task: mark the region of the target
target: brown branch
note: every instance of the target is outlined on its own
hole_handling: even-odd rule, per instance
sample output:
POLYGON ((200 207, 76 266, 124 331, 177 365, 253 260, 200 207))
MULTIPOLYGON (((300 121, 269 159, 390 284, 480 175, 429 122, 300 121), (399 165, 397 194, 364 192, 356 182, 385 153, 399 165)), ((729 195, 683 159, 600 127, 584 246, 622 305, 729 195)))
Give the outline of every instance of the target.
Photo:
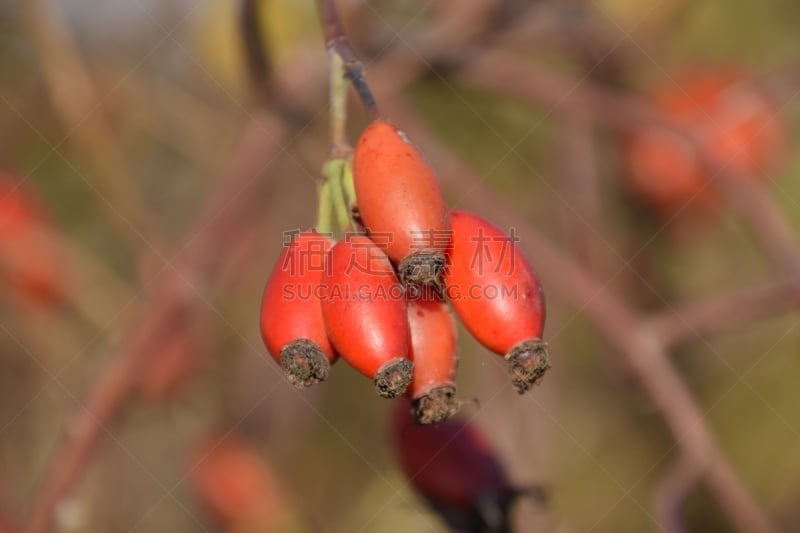
POLYGON ((378 119, 380 114, 377 104, 364 75, 363 66, 351 46, 346 36, 335 6, 334 0, 318 0, 318 6, 322 21, 327 50, 339 55, 343 61, 343 66, 347 77, 355 88, 364 107, 371 119, 378 119))
POLYGON ((122 345, 127 348, 116 357, 93 384, 85 403, 67 423, 64 438, 54 452, 31 508, 24 530, 28 533, 44 533, 50 530, 55 507, 76 484, 84 473, 91 455, 134 393, 143 368, 159 355, 160 343, 176 324, 184 324, 187 313, 191 313, 195 298, 187 284, 206 283, 219 273, 226 256, 224 250, 234 247, 239 236, 235 228, 243 226, 255 209, 259 197, 245 192, 276 155, 288 133, 280 120, 267 116, 267 123, 252 121, 245 131, 239 148, 217 191, 193 227, 192 235, 197 235, 194 244, 177 263, 165 280, 152 290, 152 294, 158 294, 151 309, 144 309, 141 318, 122 345))
POLYGON ((699 407, 661 344, 644 328, 638 316, 601 284, 555 247, 522 217, 509 212, 504 201, 486 185, 473 169, 443 145, 407 106, 399 102, 393 102, 386 107, 396 116, 402 116, 403 125, 439 164, 440 174, 445 185, 459 191, 470 190, 464 201, 478 198, 481 211, 503 227, 516 227, 543 280, 543 284, 583 313, 598 331, 615 350, 612 354, 634 374, 662 417, 683 454, 702 475, 708 489, 737 530, 744 532, 771 532, 775 530, 770 521, 719 449, 699 407))
POLYGON ((745 288, 732 292, 711 296, 662 311, 650 317, 646 322, 646 327, 666 345, 672 345, 693 340, 704 336, 737 329, 738 327, 800 308, 800 278, 787 278, 758 286, 745 288))
POLYGON ((573 252, 578 258, 587 262, 596 271, 604 271, 608 265, 605 256, 605 251, 590 227, 595 231, 601 229, 599 190, 600 185, 595 154, 594 131, 591 118, 577 112, 567 112, 559 116, 555 128, 555 135, 553 149, 553 164, 557 178, 556 183, 557 192, 562 198, 569 199, 569 207, 563 202, 557 202, 559 222, 564 233, 565 242, 569 242, 573 252))
POLYGON ((659 523, 667 533, 688 533, 684 523, 681 511, 682 505, 693 486, 698 482, 700 474, 695 468, 693 462, 680 455, 679 457, 670 464, 655 490, 653 501, 654 512, 659 523))
POLYGON ((29 513, 24 529, 28 533, 45 533, 50 530, 54 515, 54 511, 58 504, 80 478, 105 431, 132 391, 134 384, 131 378, 133 374, 131 366, 133 361, 130 357, 122 357, 111 364, 94 384, 84 405, 69 422, 63 439, 52 456, 49 467, 29 513))

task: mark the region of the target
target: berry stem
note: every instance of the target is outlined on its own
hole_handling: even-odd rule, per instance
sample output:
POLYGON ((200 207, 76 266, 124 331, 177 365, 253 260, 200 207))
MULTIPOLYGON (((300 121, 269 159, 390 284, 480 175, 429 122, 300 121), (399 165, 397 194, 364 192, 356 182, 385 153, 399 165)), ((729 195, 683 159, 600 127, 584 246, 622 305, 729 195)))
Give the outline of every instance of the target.
POLYGON ((351 229, 350 211, 348 209, 344 195, 342 182, 345 171, 345 167, 351 164, 350 158, 334 157, 326 162, 323 169, 324 179, 329 183, 330 201, 341 231, 345 232, 351 229))
POLYGON ((344 75, 354 86, 363 105, 371 119, 379 118, 380 113, 372 93, 365 78, 362 64, 353 50, 345 34, 333 0, 318 0, 318 5, 322 21, 327 48, 332 57, 337 55, 341 62, 344 75))
POLYGON ((318 207, 316 229, 320 234, 332 234, 332 211, 333 207, 331 199, 330 183, 327 179, 323 179, 320 183, 318 189, 318 207))
POLYGON ((350 157, 344 167, 344 171, 342 177, 342 187, 344 194, 347 208, 349 209, 357 204, 354 182, 352 157, 350 157))

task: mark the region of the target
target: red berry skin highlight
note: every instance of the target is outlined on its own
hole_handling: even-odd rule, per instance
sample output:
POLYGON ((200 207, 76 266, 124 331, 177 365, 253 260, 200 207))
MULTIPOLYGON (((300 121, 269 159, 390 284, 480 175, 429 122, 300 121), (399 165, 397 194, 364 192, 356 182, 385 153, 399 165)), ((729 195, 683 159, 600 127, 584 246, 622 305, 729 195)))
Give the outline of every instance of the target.
POLYGON ((452 245, 448 250, 445 277, 446 292, 458 317, 480 344, 508 360, 513 384, 519 393, 523 393, 539 381, 550 366, 546 345, 541 339, 545 320, 545 301, 539 279, 518 245, 512 237, 475 214, 456 210, 451 213, 452 245))
POLYGON ((331 249, 329 256, 329 270, 324 273, 322 280, 323 289, 322 312, 328 335, 336 350, 350 365, 363 374, 375 380, 377 393, 383 397, 392 398, 404 394, 411 380, 413 365, 407 358, 409 350, 409 330, 404 289, 398 282, 389 259, 381 249, 367 237, 360 235, 348 235, 331 249))
POLYGON ((385 252, 397 265, 401 280, 425 284, 438 284, 444 264, 444 253, 449 241, 449 227, 446 207, 437 177, 418 149, 405 134, 389 121, 377 119, 364 130, 355 148, 354 157, 354 184, 361 220, 376 242, 386 243, 385 252))
POLYGON ((290 381, 297 387, 306 387, 327 379, 331 365, 337 360, 337 354, 327 336, 320 299, 322 289, 320 285, 333 243, 331 239, 312 230, 306 230, 295 236, 289 244, 284 247, 265 287, 261 307, 260 325, 263 340, 272 357, 280 364, 290 381))
POLYGON ((455 400, 455 383, 458 355, 457 329, 455 320, 446 302, 429 290, 424 298, 413 299, 408 302, 408 316, 410 331, 410 346, 409 359, 414 363, 413 378, 406 395, 412 400, 414 414, 417 422, 421 424, 436 424, 442 422, 457 412, 460 403, 455 400))

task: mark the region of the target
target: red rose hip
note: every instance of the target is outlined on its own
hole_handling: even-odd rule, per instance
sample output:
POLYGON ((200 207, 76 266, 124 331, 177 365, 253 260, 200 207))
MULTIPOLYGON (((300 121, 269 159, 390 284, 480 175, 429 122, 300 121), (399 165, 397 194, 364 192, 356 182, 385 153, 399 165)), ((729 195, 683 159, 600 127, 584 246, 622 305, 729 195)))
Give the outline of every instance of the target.
POLYGON ((449 227, 445 204, 437 177, 422 155, 405 134, 389 121, 377 119, 364 130, 355 148, 354 159, 354 184, 360 216, 363 224, 376 242, 386 243, 385 253, 398 265, 399 276, 403 282, 438 285, 444 265, 444 253, 449 241, 449 227))
POLYGON ((689 70, 669 79, 649 95, 650 104, 665 118, 673 122, 681 131, 674 131, 659 125, 642 125, 627 134, 623 142, 624 159, 627 167, 626 186, 641 199, 669 216, 693 201, 702 210, 711 211, 720 200, 714 189, 706 186, 713 178, 702 159, 715 161, 720 167, 764 180, 784 157, 786 145, 786 132, 774 105, 748 74, 737 69, 715 67, 689 70))
POLYGON ((260 322, 262 337, 269 352, 281 366, 291 383, 298 387, 307 387, 327 379, 331 365, 336 361, 337 355, 327 336, 319 297, 321 292, 320 282, 324 271, 327 267, 328 253, 334 243, 331 239, 312 230, 307 230, 296 235, 282 251, 265 288, 262 300, 260 322))
POLYGON ((64 251, 59 240, 59 236, 52 226, 33 189, 15 183, 19 178, 0 169, 0 280, 24 301, 48 307, 63 302, 68 295, 67 293, 64 251))
POLYGON ((450 216, 452 232, 452 246, 448 249, 445 279, 446 290, 456 314, 473 336, 486 348, 505 357, 509 364, 513 384, 519 393, 523 393, 539 381, 550 366, 546 345, 541 339, 545 318, 545 306, 544 297, 538 277, 513 238, 477 215, 463 211, 453 211, 450 216))
POLYGON ((411 342, 409 358, 414 364, 413 378, 406 395, 412 399, 412 408, 417 422, 421 424, 437 424, 452 416, 459 408, 459 403, 455 398, 455 382, 457 363, 457 329, 455 320, 446 302, 429 290, 425 296, 408 302, 408 316, 411 342))
POLYGON ((227 531, 272 531, 284 524, 287 516, 288 502, 282 486, 268 463, 262 459, 247 442, 232 434, 213 434, 204 438, 191 449, 190 483, 194 493, 203 505, 227 531))
POLYGON ((377 392, 381 397, 392 398, 404 394, 411 380, 413 365, 407 358, 409 350, 409 329, 404 290, 398 282, 389 259, 379 247, 367 237, 362 235, 347 235, 345 239, 337 243, 330 251, 328 269, 322 277, 323 290, 322 311, 328 335, 336 350, 350 365, 363 374, 374 379, 377 392))
POLYGON ((543 499, 542 489, 538 486, 520 490, 512 485, 496 453, 485 435, 478 426, 463 420, 449 419, 436 426, 415 426, 407 401, 397 404, 391 423, 391 437, 396 458, 403 473, 412 485, 448 523, 454 531, 509 531, 509 511, 516 498, 525 493, 543 499))

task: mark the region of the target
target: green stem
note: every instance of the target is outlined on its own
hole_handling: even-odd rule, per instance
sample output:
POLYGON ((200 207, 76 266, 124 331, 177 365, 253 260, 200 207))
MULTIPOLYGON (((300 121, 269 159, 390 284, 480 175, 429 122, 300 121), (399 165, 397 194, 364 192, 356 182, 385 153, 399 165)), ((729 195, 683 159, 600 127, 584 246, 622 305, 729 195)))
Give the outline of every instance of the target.
POLYGON ((330 187, 330 182, 325 178, 320 184, 318 188, 318 208, 316 228, 317 231, 322 234, 328 234, 332 233, 332 205, 330 187))
POLYGON ((350 213, 344 196, 343 187, 343 175, 349 160, 341 158, 332 158, 325 164, 325 173, 330 185, 330 192, 331 202, 341 231, 345 232, 351 229, 350 213))
POLYGON ((354 185, 353 164, 352 155, 345 162, 342 180, 342 185, 346 202, 348 209, 356 205, 357 205, 356 196, 354 185))

